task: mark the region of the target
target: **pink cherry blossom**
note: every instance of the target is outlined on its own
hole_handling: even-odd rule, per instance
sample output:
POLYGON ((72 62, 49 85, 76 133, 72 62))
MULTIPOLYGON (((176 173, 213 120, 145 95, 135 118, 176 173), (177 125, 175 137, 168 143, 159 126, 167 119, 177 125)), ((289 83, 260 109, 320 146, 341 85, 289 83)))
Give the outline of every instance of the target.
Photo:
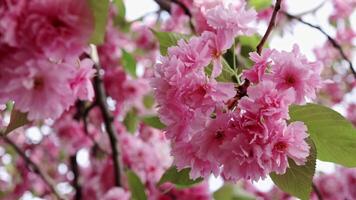
POLYGON ((127 190, 126 192, 123 188, 116 187, 114 187, 107 192, 105 194, 102 198, 104 200, 129 200, 131 195, 130 194, 127 190))
POLYGON ((94 136, 90 135, 88 134, 90 133, 85 133, 84 130, 83 125, 73 119, 72 120, 72 116, 66 113, 61 116, 61 117, 55 125, 56 134, 59 138, 63 146, 66 146, 66 150, 72 155, 73 155, 82 148, 89 147, 92 145, 92 140, 89 138, 94 136))
POLYGON ((94 75, 95 71, 92 67, 94 62, 89 59, 85 59, 80 62, 80 64, 79 68, 74 70, 75 75, 74 79, 70 80, 70 84, 71 88, 72 89, 75 96, 82 100, 87 100, 91 101, 93 99, 94 95, 94 91, 93 86, 91 82, 91 79, 94 75))
POLYGON ((356 103, 351 103, 353 104, 348 105, 347 110, 347 116, 348 120, 350 120, 356 127, 356 103))
POLYGON ((255 52, 250 53, 250 58, 254 63, 254 67, 253 65, 252 69, 246 70, 243 72, 243 76, 253 83, 257 83, 262 80, 263 77, 269 64, 271 64, 270 57, 274 51, 269 49, 263 49, 262 53, 260 55, 255 52))
POLYGON ((38 59, 36 60, 29 60, 24 62, 21 66, 17 66, 16 69, 9 69, 5 68, 1 70, 3 75, 7 74, 0 81, 4 81, 3 87, 0 91, 0 99, 4 99, 5 101, 14 100, 18 109, 23 112, 28 112, 28 119, 32 120, 50 118, 56 119, 57 118, 74 103, 75 99, 71 89, 69 81, 73 77, 71 68, 75 66, 68 63, 54 63, 44 59, 38 59))
POLYGON ((8 43, 14 46, 45 54, 49 58, 57 60, 66 59, 72 59, 80 55, 90 36, 93 29, 93 20, 91 11, 86 1, 82 0, 75 2, 75 3, 69 0, 62 1, 58 0, 53 0, 46 2, 39 0, 33 1, 19 1, 16 6, 10 4, 9 9, 4 11, 4 17, 12 16, 11 24, 16 29, 15 38, 11 39, 8 43))
POLYGON ((295 103, 304 103, 306 100, 306 98, 315 99, 316 95, 316 90, 321 88, 322 84, 321 80, 320 75, 322 68, 321 63, 317 62, 310 62, 301 54, 297 45, 295 45, 292 52, 287 52, 283 51, 274 53, 272 57, 274 63, 271 68, 271 77, 276 86, 278 90, 285 90, 291 88, 295 91, 295 103))

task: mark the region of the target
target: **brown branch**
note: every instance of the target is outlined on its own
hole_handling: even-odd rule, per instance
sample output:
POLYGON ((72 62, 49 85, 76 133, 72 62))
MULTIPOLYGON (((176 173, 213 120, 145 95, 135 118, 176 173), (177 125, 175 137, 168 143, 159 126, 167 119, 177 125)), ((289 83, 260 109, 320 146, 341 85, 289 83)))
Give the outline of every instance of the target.
POLYGON ((320 26, 316 25, 310 23, 305 21, 299 17, 292 15, 286 12, 282 11, 282 12, 286 17, 290 19, 299 21, 301 23, 317 30, 327 37, 328 41, 331 43, 334 48, 338 50, 342 58, 348 63, 349 67, 355 78, 356 78, 356 72, 351 61, 348 59, 340 44, 322 29, 320 26))
POLYGON ((52 192, 57 198, 58 199, 63 200, 67 200, 67 198, 62 196, 57 190, 55 184, 54 180, 33 161, 28 157, 22 149, 15 144, 12 140, 7 137, 3 135, 1 138, 2 138, 4 142, 11 146, 22 158, 28 165, 32 171, 40 176, 40 177, 50 189, 52 192))
POLYGON ((281 5, 282 0, 277 0, 275 5, 274 8, 271 19, 269 23, 268 27, 263 37, 260 42, 257 46, 257 53, 260 54, 261 54, 263 47, 268 38, 274 27, 276 23, 276 19, 279 9, 280 11, 281 5))
POLYGON ((323 198, 321 194, 321 193, 317 187, 314 183, 312 183, 312 187, 314 191, 317 196, 318 200, 323 200, 323 198))
MULTIPOLYGON (((113 123, 114 118, 112 114, 109 110, 106 102, 107 98, 106 93, 102 79, 101 72, 101 68, 99 64, 98 58, 93 58, 94 62, 95 62, 94 66, 96 70, 96 75, 94 78, 94 86, 96 102, 98 105, 101 111, 103 117, 105 128, 109 138, 111 150, 112 152, 112 158, 114 166, 114 176, 115 186, 120 187, 121 185, 121 172, 119 159, 120 153, 117 144, 117 134, 114 126, 113 123)), ((96 50, 95 46, 92 50, 96 50)))

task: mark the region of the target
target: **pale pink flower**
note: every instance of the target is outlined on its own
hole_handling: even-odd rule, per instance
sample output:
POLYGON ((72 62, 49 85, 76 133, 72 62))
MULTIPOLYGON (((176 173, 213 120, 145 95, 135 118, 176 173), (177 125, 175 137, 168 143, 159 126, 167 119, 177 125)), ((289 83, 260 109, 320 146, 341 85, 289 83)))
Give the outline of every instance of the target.
POLYGON ((345 199, 347 199, 346 189, 346 185, 344 185, 342 180, 339 179, 337 174, 330 174, 326 175, 322 175, 316 178, 314 182, 320 193, 325 200, 345 199))
POLYGON ((210 191, 209 189, 209 185, 207 181, 205 181, 201 183, 188 188, 183 189, 179 189, 175 188, 172 184, 166 184, 161 187, 163 191, 168 191, 166 192, 162 192, 154 199, 161 200, 172 200, 176 199, 183 200, 212 200, 212 196, 210 191))
POLYGON ((250 23, 255 20, 256 16, 256 12, 252 9, 248 10, 245 9, 245 4, 239 5, 238 7, 234 7, 231 3, 227 8, 222 4, 214 7, 210 9, 206 12, 207 23, 216 31, 216 35, 220 38, 225 38, 225 43, 224 48, 226 49, 230 47, 233 43, 235 37, 239 34, 250 34, 254 32, 254 30, 251 26, 250 23))
POLYGON ((263 77, 266 72, 267 67, 271 64, 270 57, 274 51, 274 50, 267 49, 263 49, 263 50, 260 56, 257 52, 253 52, 248 55, 250 55, 250 59, 254 62, 254 64, 252 68, 243 72, 243 76, 247 79, 253 83, 257 83, 261 81, 263 77))
POLYGON ((122 188, 117 187, 113 187, 109 191, 108 190, 102 198, 104 200, 130 200, 130 196, 131 196, 130 192, 125 190, 122 188))
POLYGON ((17 19, 16 43, 19 48, 25 48, 32 51, 34 50, 40 53, 44 53, 48 57, 58 60, 63 59, 72 59, 80 55, 88 41, 93 29, 93 20, 92 13, 87 2, 84 0, 75 1, 67 0, 55 0, 47 1, 35 0, 28 2, 26 7, 22 10, 21 15, 17 19))
POLYGON ((91 78, 95 75, 95 71, 92 66, 94 64, 92 60, 88 59, 85 59, 80 62, 80 64, 79 68, 74 68, 73 70, 75 74, 75 76, 70 82, 71 89, 73 90, 74 95, 78 97, 81 100, 87 100, 91 101, 93 99, 94 95, 94 91, 93 86, 91 82, 91 78))
POLYGON ((332 0, 334 11, 330 17, 330 19, 335 21, 338 20, 342 20, 348 18, 353 13, 354 9, 356 6, 356 1, 354 0, 332 0))
POLYGON ((229 114, 218 114, 215 119, 212 119, 207 123, 206 128, 198 132, 192 137, 191 142, 193 145, 197 147, 197 155, 200 157, 210 161, 211 162, 219 162, 221 155, 224 154, 224 149, 220 147, 227 141, 232 140, 236 134, 236 133, 231 130, 231 124, 232 116, 229 114))
POLYGON ((292 52, 285 52, 285 51, 273 53, 272 58, 274 63, 271 68, 271 78, 276 84, 276 88, 279 90, 285 90, 290 88, 294 89, 296 98, 294 103, 305 103, 306 98, 315 99, 316 95, 316 90, 320 89, 322 85, 320 74, 322 69, 321 63, 317 62, 310 62, 301 54, 297 45, 294 45, 292 52))
POLYGON ((17 109, 23 112, 28 112, 28 119, 32 120, 50 118, 55 119, 57 118, 74 103, 75 99, 70 86, 70 80, 73 78, 72 69, 75 66, 68 63, 53 63, 45 59, 39 59, 35 60, 27 60, 22 65, 12 69, 2 68, 1 72, 4 76, 0 78, 0 82, 5 81, 2 88, 0 90, 0 98, 6 101, 11 100, 15 101, 17 109))
POLYGON ((94 137, 91 135, 87 135, 84 131, 84 127, 80 122, 76 121, 75 122, 73 118, 69 113, 63 115, 57 120, 55 126, 54 124, 54 128, 59 139, 60 139, 61 143, 69 153, 70 155, 74 155, 81 149, 86 147, 90 147, 93 143, 90 137, 94 137))
POLYGON ((191 143, 181 142, 176 142, 172 147, 172 154, 174 157, 174 165, 176 165, 178 169, 179 170, 190 167, 191 168, 190 175, 191 179, 196 179, 200 177, 205 177, 205 178, 209 177, 212 172, 215 176, 218 176, 220 172, 219 165, 217 162, 211 162, 207 160, 196 155, 197 151, 197 147, 192 145, 191 143))
POLYGON ((348 120, 350 120, 354 125, 355 127, 356 125, 356 103, 351 103, 353 104, 348 105, 347 110, 347 116, 348 120))
POLYGON ((169 56, 176 56, 180 61, 184 63, 185 69, 184 71, 196 70, 200 70, 209 64, 212 58, 212 55, 210 51, 209 44, 210 41, 202 37, 194 37, 190 39, 188 43, 183 40, 178 41, 178 42, 177 46, 171 47, 168 50, 169 56))
POLYGON ((291 89, 283 91, 282 92, 276 89, 276 85, 270 81, 263 81, 258 84, 254 86, 249 87, 247 92, 248 96, 242 98, 239 102, 238 107, 246 111, 247 112, 255 114, 260 116, 260 118, 266 120, 277 121, 281 119, 289 119, 288 109, 289 105, 294 102, 294 93, 291 89))

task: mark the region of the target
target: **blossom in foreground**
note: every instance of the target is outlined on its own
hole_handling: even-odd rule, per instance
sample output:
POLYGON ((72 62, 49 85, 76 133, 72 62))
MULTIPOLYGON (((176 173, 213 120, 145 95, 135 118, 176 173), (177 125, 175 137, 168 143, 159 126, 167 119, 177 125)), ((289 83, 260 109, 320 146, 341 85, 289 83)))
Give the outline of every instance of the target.
POLYGON ((167 137, 172 141, 172 154, 174 158, 174 164, 180 169, 191 167, 190 178, 208 177, 212 172, 215 176, 222 175, 224 179, 234 181, 241 179, 259 180, 272 172, 283 174, 288 167, 288 158, 293 159, 297 165, 304 165, 309 154, 309 146, 305 140, 308 136, 306 127, 302 122, 286 123, 289 118, 288 110, 291 103, 304 103, 307 98, 313 99, 321 84, 320 76, 321 64, 309 62, 299 51, 299 47, 295 46, 292 52, 279 51, 266 49, 261 56, 256 53, 251 53, 251 58, 255 63, 252 69, 244 72, 244 78, 252 78, 252 84, 247 91, 247 96, 240 99, 235 110, 229 110, 226 103, 237 94, 233 83, 222 83, 215 80, 221 73, 221 54, 233 44, 229 41, 238 34, 247 32, 249 20, 243 20, 244 16, 253 16, 253 12, 242 14, 234 11, 232 5, 228 8, 218 5, 208 10, 213 17, 207 19, 208 24, 216 31, 206 31, 199 37, 194 37, 187 41, 181 40, 177 46, 168 48, 168 55, 161 58, 161 62, 156 65, 156 75, 152 82, 159 107, 159 113, 162 121, 167 125, 166 131, 167 137), (205 71, 210 62, 213 66, 211 76, 205 71), (241 20, 242 25, 232 20, 234 17, 241 20))

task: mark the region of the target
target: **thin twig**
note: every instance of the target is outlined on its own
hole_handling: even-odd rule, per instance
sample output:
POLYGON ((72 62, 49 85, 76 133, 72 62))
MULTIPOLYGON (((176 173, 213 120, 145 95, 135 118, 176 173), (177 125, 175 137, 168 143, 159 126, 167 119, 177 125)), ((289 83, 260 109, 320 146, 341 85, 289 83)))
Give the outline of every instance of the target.
POLYGON ((319 10, 320 8, 324 6, 327 1, 325 0, 323 1, 318 5, 316 7, 306 11, 296 14, 296 16, 301 16, 305 15, 313 13, 311 14, 313 14, 319 10))
POLYGON ((323 198, 319 190, 314 183, 312 183, 312 187, 314 191, 317 196, 318 200, 323 200, 323 198))
POLYGON ((299 17, 292 15, 284 11, 282 11, 283 14, 290 19, 296 20, 303 24, 315 29, 322 33, 323 35, 327 37, 328 41, 332 44, 334 48, 338 50, 342 58, 348 63, 349 67, 355 78, 356 78, 356 72, 351 61, 347 57, 340 44, 322 29, 320 26, 316 25, 310 23, 305 21, 299 17))
MULTIPOLYGON (((111 112, 109 111, 106 100, 107 100, 106 92, 104 86, 101 74, 101 67, 100 67, 98 58, 94 58, 94 55, 92 55, 92 57, 95 63, 94 66, 96 70, 96 75, 94 78, 94 86, 96 101, 99 106, 100 109, 103 117, 105 128, 109 138, 112 154, 112 158, 114 166, 114 176, 115 186, 120 187, 121 185, 121 172, 119 158, 120 154, 119 149, 117 145, 117 134, 114 126, 113 123, 114 118, 111 112)), ((93 51, 93 54, 97 54, 95 45, 91 50, 96 52, 94 53, 93 51)))
POLYGON ((22 149, 15 144, 12 140, 7 137, 3 135, 2 136, 3 141, 12 147, 22 158, 30 167, 34 173, 38 174, 40 177, 50 189, 52 192, 57 198, 58 199, 63 200, 67 200, 67 198, 62 196, 56 188, 55 183, 51 177, 44 171, 33 161, 28 157, 22 149))
POLYGON ((281 5, 282 0, 277 0, 275 5, 274 8, 271 19, 269 23, 268 27, 263 37, 260 42, 257 46, 257 53, 260 54, 261 54, 263 47, 268 38, 274 27, 276 23, 276 19, 279 9, 280 11, 281 5))

